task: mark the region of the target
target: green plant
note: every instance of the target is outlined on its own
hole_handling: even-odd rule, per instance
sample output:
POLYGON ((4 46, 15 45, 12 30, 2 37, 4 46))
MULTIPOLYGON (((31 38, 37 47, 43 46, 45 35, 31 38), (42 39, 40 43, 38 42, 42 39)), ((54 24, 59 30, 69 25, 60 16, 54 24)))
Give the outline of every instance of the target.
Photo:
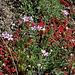
POLYGON ((23 4, 20 9, 21 9, 22 12, 24 12, 24 14, 28 16, 32 16, 34 19, 35 20, 37 21, 39 18, 40 14, 42 14, 42 16, 43 20, 47 22, 49 19, 55 17, 53 16, 59 17, 61 13, 60 14, 60 9, 63 9, 65 7, 57 2, 61 1, 59 0, 20 0, 22 3, 23 4))

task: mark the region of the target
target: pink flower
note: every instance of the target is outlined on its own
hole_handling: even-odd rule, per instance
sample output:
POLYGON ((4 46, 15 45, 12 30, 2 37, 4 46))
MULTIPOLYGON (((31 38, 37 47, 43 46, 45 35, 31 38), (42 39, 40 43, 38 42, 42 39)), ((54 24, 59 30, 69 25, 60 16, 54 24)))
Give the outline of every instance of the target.
POLYGON ((44 50, 41 50, 44 56, 48 56, 50 54, 44 50))
POLYGON ((12 35, 9 35, 8 38, 8 40, 13 40, 12 35))
POLYGON ((22 18, 24 21, 25 23, 25 21, 29 21, 29 17, 25 16, 26 17, 22 18))
POLYGON ((24 21, 25 22, 26 21, 30 21, 28 20, 33 21, 32 15, 31 17, 24 16, 26 17, 22 18, 24 21))
POLYGON ((2 35, 2 36, 4 39, 13 40, 12 35, 9 35, 6 31, 5 35, 3 32, 2 35))
POLYGON ((43 30, 41 26, 40 28, 39 25, 37 26, 31 27, 32 30, 36 30, 36 29, 40 31, 41 30, 43 30))
POLYGON ((70 14, 66 11, 68 10, 63 10, 61 9, 62 12, 67 15, 70 14))
POLYGON ((50 54, 47 52, 43 54, 45 55, 43 56, 48 56, 50 54))
POLYGON ((4 37, 4 39, 8 38, 9 35, 6 31, 5 35, 4 33, 2 33, 2 37, 4 37))
POLYGON ((39 24, 37 28, 39 31, 42 30, 42 27, 39 27, 39 24))
POLYGON ((35 26, 30 28, 33 30, 36 30, 38 28, 35 26))
POLYGON ((33 21, 32 15, 29 19, 32 21, 33 21))

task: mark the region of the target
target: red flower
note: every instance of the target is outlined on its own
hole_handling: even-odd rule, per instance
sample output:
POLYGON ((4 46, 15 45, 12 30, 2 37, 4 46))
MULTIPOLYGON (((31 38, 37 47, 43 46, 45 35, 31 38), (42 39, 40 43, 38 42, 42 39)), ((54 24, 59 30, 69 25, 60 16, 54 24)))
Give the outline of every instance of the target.
POLYGON ((63 47, 66 47, 66 44, 68 43, 64 42, 63 43, 63 47))
POLYGON ((49 73, 45 73, 45 75, 49 75, 49 73))
POLYGON ((17 24, 21 23, 19 22, 21 21, 17 21, 17 24))
POLYGON ((19 43, 20 42, 20 38, 18 38, 19 43))
POLYGON ((56 22, 58 22, 58 18, 57 17, 53 20, 56 22))
POLYGON ((43 19, 40 19, 40 22, 43 22, 43 19))
POLYGON ((67 43, 67 48, 70 49, 70 45, 68 44, 67 43))
POLYGON ((62 36, 60 35, 57 36, 59 37, 57 38, 62 39, 62 36))
POLYGON ((65 5, 65 7, 69 7, 67 6, 71 5, 71 2, 66 2, 68 1, 61 0, 60 3, 65 5))
POLYGON ((10 56, 9 55, 9 60, 12 61, 12 57, 10 56))
POLYGON ((0 48, 0 56, 2 53, 2 48, 0 48))
POLYGON ((19 36, 19 33, 16 33, 17 36, 19 36))
POLYGON ((5 62, 9 63, 9 60, 6 59, 5 62))
POLYGON ((72 40, 72 37, 70 35, 69 40, 72 40))
POLYGON ((46 28, 45 35, 47 34, 47 30, 46 28))
POLYGON ((2 58, 4 58, 4 55, 2 55, 2 58))
POLYGON ((69 3, 65 2, 65 7, 69 7, 69 3))
POLYGON ((15 72, 17 70, 13 68, 15 67, 11 68, 12 72, 15 72))
POLYGON ((52 35, 52 38, 55 39, 57 37, 54 35, 52 35))
POLYGON ((68 29, 67 34, 69 36, 71 36, 72 32, 72 29, 68 29))
POLYGON ((18 36, 15 36, 15 41, 17 41, 18 36))
POLYGON ((67 20, 64 21, 64 25, 66 28, 67 24, 67 20))
POLYGON ((61 21, 59 21, 58 24, 59 27, 61 25, 61 21))
POLYGON ((64 32, 64 27, 63 29, 61 25, 58 30, 58 31, 63 32, 64 32))
POLYGON ((53 24, 55 24, 55 21, 53 20, 50 22, 53 24))
POLYGON ((1 47, 4 47, 2 46, 4 45, 0 44, 1 47))
POLYGON ((44 24, 40 22, 40 23, 37 24, 41 27, 45 26, 44 25, 44 24))
POLYGON ((68 2, 70 7, 71 4, 72 6, 71 2, 68 2))
POLYGON ((70 8, 71 13, 75 13, 73 7, 70 8))
POLYGON ((34 23, 31 24, 34 26, 34 23))
POLYGON ((64 0, 59 1, 62 3, 60 4, 64 4, 64 0))
POLYGON ((75 67, 72 72, 72 74, 75 74, 75 67))
POLYGON ((11 65, 8 65, 8 67, 11 67, 11 65))
POLYGON ((21 31, 17 30, 16 29, 16 33, 21 31))
POLYGON ((68 36, 66 36, 65 39, 65 41, 68 41, 68 36))
POLYGON ((3 73, 0 73, 0 75, 3 75, 3 73))
POLYGON ((48 24, 47 29, 48 30, 50 30, 50 26, 48 24))
POLYGON ((54 40, 53 40, 55 44, 61 45, 60 44, 58 41, 54 40))
POLYGON ((51 24, 51 21, 49 21, 49 24, 51 24))
POLYGON ((55 24, 53 28, 55 30, 57 30, 57 26, 55 24))

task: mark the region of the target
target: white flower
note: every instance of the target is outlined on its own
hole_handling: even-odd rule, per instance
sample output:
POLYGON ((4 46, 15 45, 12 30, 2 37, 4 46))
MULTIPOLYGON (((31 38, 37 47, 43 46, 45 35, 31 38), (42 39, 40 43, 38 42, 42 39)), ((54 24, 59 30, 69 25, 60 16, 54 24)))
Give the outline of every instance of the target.
POLYGON ((72 39, 73 43, 75 40, 73 39, 72 39))
POLYGON ((34 66, 31 67, 34 68, 34 66))
POLYGON ((64 49, 64 47, 61 48, 64 49))
POLYGON ((45 50, 41 50, 42 53, 46 53, 46 51, 45 50))
POLYGON ((42 64, 37 64, 38 67, 42 66, 40 65, 42 64))
POLYGON ((47 29, 44 28, 41 30, 45 31, 47 29))
POLYGON ((28 67, 31 67, 31 65, 28 65, 28 67))
POLYGON ((2 65, 5 66, 4 62, 2 65))
POLYGON ((71 52, 70 56, 72 57, 73 55, 71 52))
POLYGON ((68 29, 68 27, 65 28, 68 29))
POLYGON ((68 69, 66 67, 63 69, 68 69))
POLYGON ((53 52, 52 48, 50 51, 51 52, 53 52))
POLYGON ((46 30, 45 28, 42 29, 44 33, 46 30))
POLYGON ((48 53, 51 54, 51 53, 52 52, 48 53))

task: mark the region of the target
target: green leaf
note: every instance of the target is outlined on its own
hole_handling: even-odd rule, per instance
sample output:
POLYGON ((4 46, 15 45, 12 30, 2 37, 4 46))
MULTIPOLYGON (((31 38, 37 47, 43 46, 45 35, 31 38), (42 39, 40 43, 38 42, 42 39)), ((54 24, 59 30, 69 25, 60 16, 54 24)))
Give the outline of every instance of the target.
POLYGON ((28 74, 31 74, 31 71, 28 71, 28 74))
POLYGON ((74 61, 73 66, 75 66, 75 62, 74 61))
POLYGON ((53 35, 54 34, 53 30, 53 26, 52 28, 51 26, 50 35, 53 35))
POLYGON ((65 73, 61 71, 58 75, 65 75, 65 73))
POLYGON ((0 61, 0 64, 2 64, 2 61, 0 61))
POLYGON ((41 9, 41 7, 37 7, 37 9, 41 9))

